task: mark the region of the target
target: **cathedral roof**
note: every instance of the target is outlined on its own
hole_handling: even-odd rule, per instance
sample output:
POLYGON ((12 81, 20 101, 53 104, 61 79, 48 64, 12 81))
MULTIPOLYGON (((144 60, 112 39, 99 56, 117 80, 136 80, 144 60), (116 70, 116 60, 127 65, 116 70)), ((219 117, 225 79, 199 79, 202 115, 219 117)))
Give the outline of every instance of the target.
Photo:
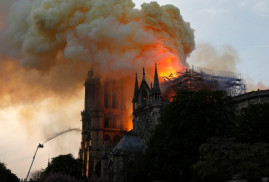
POLYGON ((113 151, 113 153, 128 152, 135 152, 143 150, 145 148, 145 144, 143 140, 138 136, 133 133, 133 131, 129 131, 131 132, 127 132, 124 136, 114 148, 113 151))

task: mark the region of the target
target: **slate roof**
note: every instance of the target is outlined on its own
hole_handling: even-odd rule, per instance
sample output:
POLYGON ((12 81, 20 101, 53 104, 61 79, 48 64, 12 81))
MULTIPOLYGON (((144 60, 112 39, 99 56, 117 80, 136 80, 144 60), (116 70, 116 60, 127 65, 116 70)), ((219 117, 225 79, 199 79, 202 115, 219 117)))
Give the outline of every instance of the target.
POLYGON ((143 140, 131 130, 131 131, 126 133, 124 136, 113 149, 113 153, 129 152, 135 152, 142 151, 145 147, 146 146, 143 140))

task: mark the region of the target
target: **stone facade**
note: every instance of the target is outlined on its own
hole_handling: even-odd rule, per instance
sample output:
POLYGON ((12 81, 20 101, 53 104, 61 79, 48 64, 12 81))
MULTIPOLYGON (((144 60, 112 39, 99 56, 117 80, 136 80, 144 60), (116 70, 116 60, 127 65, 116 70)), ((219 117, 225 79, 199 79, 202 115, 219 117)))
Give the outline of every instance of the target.
POLYGON ((151 132, 151 131, 158 122, 158 118, 160 117, 161 110, 163 107, 163 103, 164 103, 161 96, 161 92, 159 84, 157 69, 157 66, 155 66, 154 84, 150 88, 145 79, 145 72, 143 68, 143 78, 141 82, 140 86, 138 89, 138 84, 137 77, 136 77, 134 93, 133 102, 132 100, 133 106, 133 128, 134 132, 144 140, 147 140, 151 132))
POLYGON ((236 102, 238 108, 240 109, 244 107, 246 107, 250 104, 265 103, 269 103, 269 90, 261 90, 257 89, 259 90, 250 92, 240 95, 234 97, 235 102, 236 102))
POLYGON ((102 80, 97 76, 94 75, 93 71, 89 71, 85 83, 85 104, 84 109, 81 113, 82 117, 82 137, 81 146, 79 152, 79 158, 83 161, 83 165, 82 170, 84 176, 89 177, 92 175, 95 169, 95 165, 100 161, 102 147, 104 144, 109 145, 116 145, 122 137, 126 130, 124 124, 127 114, 125 107, 123 87, 121 83, 110 79, 102 80))

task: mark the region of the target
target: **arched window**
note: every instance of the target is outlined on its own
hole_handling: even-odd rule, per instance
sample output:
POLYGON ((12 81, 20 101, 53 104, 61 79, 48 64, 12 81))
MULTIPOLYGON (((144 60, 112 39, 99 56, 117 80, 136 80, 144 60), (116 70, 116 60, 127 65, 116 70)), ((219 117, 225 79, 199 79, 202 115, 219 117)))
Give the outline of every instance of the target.
POLYGON ((109 120, 110 120, 108 116, 106 115, 105 114, 104 121, 104 128, 109 128, 110 127, 109 124, 109 120))
POLYGON ((117 88, 116 87, 112 87, 112 106, 113 108, 117 108, 117 88))

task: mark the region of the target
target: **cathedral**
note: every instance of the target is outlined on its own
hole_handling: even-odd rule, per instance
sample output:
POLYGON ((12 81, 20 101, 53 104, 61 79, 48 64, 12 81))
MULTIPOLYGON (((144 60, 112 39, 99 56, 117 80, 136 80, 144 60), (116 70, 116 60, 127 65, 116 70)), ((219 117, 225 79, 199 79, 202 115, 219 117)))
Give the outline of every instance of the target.
POLYGON ((134 88, 134 93, 132 101, 133 107, 133 130, 127 132, 124 125, 127 120, 127 114, 125 106, 124 93, 123 87, 121 83, 114 80, 102 80, 94 75, 93 71, 89 71, 85 84, 85 107, 81 114, 82 116, 82 137, 81 146, 79 152, 79 157, 83 162, 83 175, 89 178, 95 172, 97 163, 101 166, 101 177, 103 180, 116 181, 123 181, 120 171, 124 168, 122 161, 125 154, 135 152, 139 152, 143 151, 146 142, 150 135, 151 131, 157 122, 165 102, 162 99, 157 70, 157 65, 155 65, 154 84, 149 85, 146 80, 146 75, 143 67, 143 77, 139 86, 136 74, 134 88))

